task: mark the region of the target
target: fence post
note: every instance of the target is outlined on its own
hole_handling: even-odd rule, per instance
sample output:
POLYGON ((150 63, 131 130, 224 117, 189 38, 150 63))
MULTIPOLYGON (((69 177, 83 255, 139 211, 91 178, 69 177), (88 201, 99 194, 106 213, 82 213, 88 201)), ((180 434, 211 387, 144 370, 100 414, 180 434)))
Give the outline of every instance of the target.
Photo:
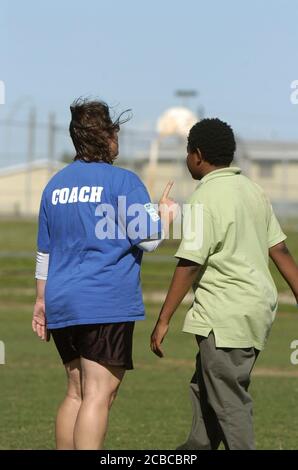
POLYGON ((25 175, 25 212, 28 216, 31 212, 32 192, 32 163, 34 159, 35 147, 36 118, 36 112, 35 108, 32 108, 29 113, 28 128, 28 138, 27 157, 25 175))
POLYGON ((54 169, 55 147, 55 133, 56 129, 55 124, 56 118, 54 113, 50 113, 49 115, 48 122, 48 153, 47 157, 48 163, 48 180, 52 176, 54 169))

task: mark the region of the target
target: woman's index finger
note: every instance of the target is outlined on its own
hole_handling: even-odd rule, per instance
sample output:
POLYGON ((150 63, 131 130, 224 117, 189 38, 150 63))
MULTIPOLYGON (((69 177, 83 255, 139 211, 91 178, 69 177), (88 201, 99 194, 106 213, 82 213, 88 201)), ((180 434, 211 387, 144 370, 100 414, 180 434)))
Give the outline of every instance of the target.
POLYGON ((166 186, 162 195, 162 199, 165 198, 167 198, 174 183, 173 181, 169 181, 166 186))

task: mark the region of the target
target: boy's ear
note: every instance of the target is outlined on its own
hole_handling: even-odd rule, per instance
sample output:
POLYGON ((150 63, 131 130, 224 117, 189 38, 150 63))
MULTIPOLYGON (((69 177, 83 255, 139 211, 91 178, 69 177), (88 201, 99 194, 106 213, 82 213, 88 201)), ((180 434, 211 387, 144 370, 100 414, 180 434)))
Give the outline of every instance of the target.
POLYGON ((197 163, 200 164, 203 162, 203 158, 201 152, 199 148, 197 148, 196 151, 197 159, 197 163))

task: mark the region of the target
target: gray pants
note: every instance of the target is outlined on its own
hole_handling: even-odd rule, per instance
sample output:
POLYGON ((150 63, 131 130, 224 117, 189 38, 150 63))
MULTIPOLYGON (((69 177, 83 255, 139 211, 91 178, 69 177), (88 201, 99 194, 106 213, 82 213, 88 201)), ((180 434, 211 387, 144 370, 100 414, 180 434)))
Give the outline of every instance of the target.
POLYGON ((248 392, 251 372, 259 352, 253 348, 236 349, 230 348, 216 348, 214 336, 211 332, 208 338, 196 336, 200 351, 197 356, 195 373, 190 383, 190 393, 193 410, 193 419, 191 431, 186 443, 177 449, 204 450, 216 450, 222 441, 226 449, 233 450, 255 450, 252 415, 252 400, 248 392))

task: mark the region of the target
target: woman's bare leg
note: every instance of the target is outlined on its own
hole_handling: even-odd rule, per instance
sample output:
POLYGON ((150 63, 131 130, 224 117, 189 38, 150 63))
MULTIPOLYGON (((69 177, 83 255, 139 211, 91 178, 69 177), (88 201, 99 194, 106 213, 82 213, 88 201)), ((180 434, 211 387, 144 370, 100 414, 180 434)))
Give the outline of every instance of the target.
POLYGON ((81 359, 76 359, 65 365, 68 381, 67 393, 57 412, 56 425, 56 446, 57 450, 74 450, 74 429, 78 414, 82 401, 82 387, 81 364, 81 359))
POLYGON ((81 358, 83 385, 83 400, 77 418, 74 431, 74 437, 75 449, 82 450, 86 449, 93 450, 98 450, 103 448, 104 440, 107 431, 109 411, 125 372, 125 370, 118 367, 113 367, 105 366, 84 358, 81 358))

